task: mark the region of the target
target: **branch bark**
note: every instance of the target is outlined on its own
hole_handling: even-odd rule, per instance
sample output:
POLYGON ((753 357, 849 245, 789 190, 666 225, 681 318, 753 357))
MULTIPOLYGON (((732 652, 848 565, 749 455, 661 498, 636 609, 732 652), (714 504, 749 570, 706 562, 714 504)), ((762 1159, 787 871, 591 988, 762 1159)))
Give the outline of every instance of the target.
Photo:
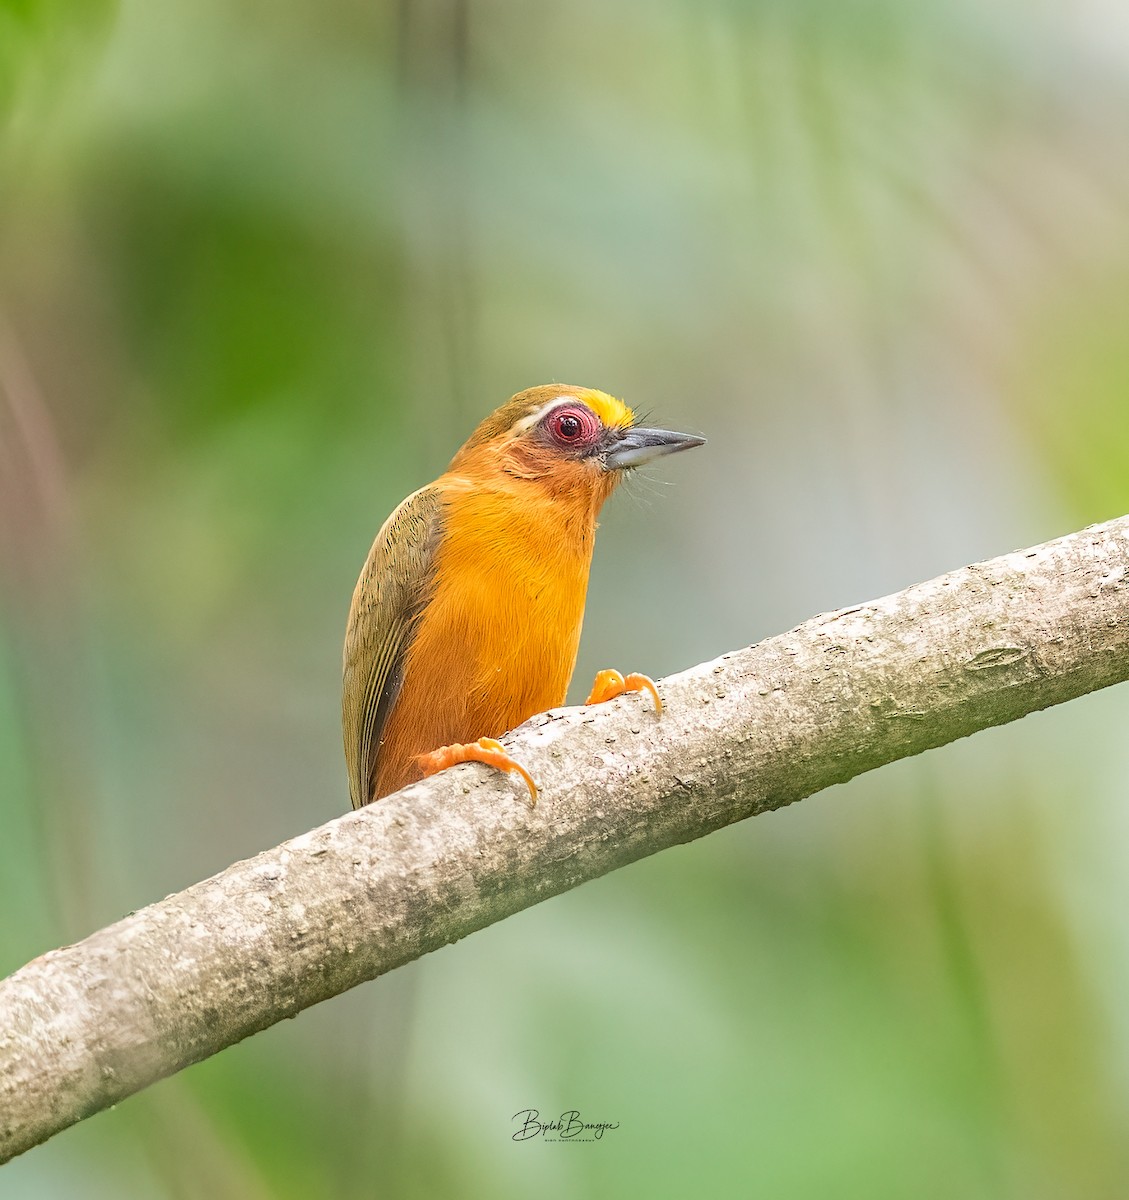
POLYGON ((324 825, 135 913, 75 945, 46 953, 0 983, 0 1163, 159 1079, 319 1002, 545 899, 644 856, 804 797, 867 770, 1129 678, 1129 516, 937 578, 875 602, 815 617, 794 630, 665 679, 663 717, 642 697, 539 715, 506 739, 542 786, 542 801, 531 811, 521 782, 478 766, 461 766, 324 825))

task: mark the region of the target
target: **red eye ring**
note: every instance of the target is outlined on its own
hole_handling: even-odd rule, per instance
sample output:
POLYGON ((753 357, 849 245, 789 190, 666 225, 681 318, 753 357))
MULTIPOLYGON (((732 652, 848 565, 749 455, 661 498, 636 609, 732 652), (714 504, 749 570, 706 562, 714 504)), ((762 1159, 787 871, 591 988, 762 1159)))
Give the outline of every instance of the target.
POLYGON ((592 412, 586 408, 578 406, 567 406, 556 410, 549 415, 548 428, 554 440, 560 445, 566 447, 588 446, 595 443, 599 436, 600 428, 598 420, 592 412))

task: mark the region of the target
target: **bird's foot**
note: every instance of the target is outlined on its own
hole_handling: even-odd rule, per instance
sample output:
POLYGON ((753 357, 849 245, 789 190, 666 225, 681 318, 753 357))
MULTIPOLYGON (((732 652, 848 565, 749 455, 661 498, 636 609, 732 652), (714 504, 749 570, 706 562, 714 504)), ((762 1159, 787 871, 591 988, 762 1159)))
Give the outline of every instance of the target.
POLYGON ((616 669, 606 669, 599 672, 595 677, 591 691, 585 703, 590 704, 602 703, 615 698, 629 691, 649 691, 655 700, 656 714, 662 714, 663 705, 654 681, 644 674, 632 673, 625 677, 616 669))
POLYGON ((529 787, 532 808, 536 805, 538 794, 537 786, 528 771, 516 760, 510 756, 500 742, 492 738, 482 737, 477 742, 447 745, 425 754, 417 756, 417 761, 425 778, 460 763, 477 762, 505 771, 518 773, 529 787))

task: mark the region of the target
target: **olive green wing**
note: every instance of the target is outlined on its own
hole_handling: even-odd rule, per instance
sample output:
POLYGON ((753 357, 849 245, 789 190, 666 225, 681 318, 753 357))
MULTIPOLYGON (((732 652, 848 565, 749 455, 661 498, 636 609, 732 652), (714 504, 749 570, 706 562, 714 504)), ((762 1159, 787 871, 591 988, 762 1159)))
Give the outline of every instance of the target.
POLYGON ((430 596, 435 552, 441 533, 441 495, 433 485, 413 493, 392 513, 377 535, 357 583, 349 615, 344 648, 342 710, 344 745, 353 808, 368 804, 373 773, 381 748, 383 730, 402 685, 404 660, 413 635, 415 622, 430 596))

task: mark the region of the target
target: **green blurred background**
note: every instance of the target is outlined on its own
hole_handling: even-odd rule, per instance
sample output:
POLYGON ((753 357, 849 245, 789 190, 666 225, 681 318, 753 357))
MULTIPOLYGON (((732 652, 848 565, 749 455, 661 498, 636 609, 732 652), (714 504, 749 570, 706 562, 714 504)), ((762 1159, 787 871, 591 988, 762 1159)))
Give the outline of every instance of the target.
MULTIPOLYGON (((707 449, 653 468, 605 511, 573 698, 601 665, 667 673, 914 580, 1129 511, 1129 17, 1109 0, 584 0, 556 5, 434 0, 0 0, 0 973, 338 813, 348 805, 337 727, 340 647, 349 596, 375 530, 404 494, 434 477, 480 417, 519 388, 555 379, 597 386, 711 440, 707 449)), ((1126 870, 1129 691, 1123 687, 923 756, 589 884, 275 1028, 88 1121, 0 1170, 4 1198, 620 1197, 1123 1198, 1129 1185, 1129 874, 1126 870), (621 1122, 599 1145, 513 1144, 511 1114, 526 1107, 621 1122)))

